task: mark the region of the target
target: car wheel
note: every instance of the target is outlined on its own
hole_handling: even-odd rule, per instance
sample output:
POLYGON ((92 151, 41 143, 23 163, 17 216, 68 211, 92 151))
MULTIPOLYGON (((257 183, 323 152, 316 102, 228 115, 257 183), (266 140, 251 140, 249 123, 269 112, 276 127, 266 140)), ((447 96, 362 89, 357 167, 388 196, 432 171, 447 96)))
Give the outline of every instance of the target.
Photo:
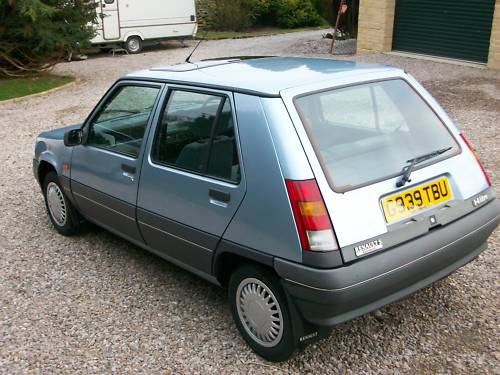
POLYGON ((125 43, 125 49, 131 54, 137 54, 141 52, 143 48, 143 44, 142 39, 138 36, 130 36, 125 43))
POLYGON ((229 300, 233 318, 241 335, 254 352, 267 360, 275 362, 287 360, 294 352, 296 348, 294 343, 290 316, 286 302, 286 298, 277 277, 269 271, 260 267, 247 265, 239 268, 233 273, 230 279, 228 288, 229 300))
POLYGON ((60 184, 56 172, 49 172, 44 179, 43 190, 47 211, 50 219, 53 225, 58 232, 63 235, 68 236, 75 234, 79 228, 79 214, 71 203, 64 194, 64 191, 60 184))

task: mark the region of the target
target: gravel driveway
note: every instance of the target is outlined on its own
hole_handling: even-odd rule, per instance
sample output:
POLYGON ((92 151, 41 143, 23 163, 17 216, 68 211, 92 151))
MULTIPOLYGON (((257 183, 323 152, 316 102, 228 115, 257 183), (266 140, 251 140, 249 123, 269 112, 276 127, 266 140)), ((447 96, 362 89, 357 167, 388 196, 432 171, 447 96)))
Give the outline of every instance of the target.
MULTIPOLYGON (((181 62, 190 51, 172 43, 168 47, 152 49, 141 55, 115 57, 100 55, 86 61, 59 64, 55 72, 77 76, 78 84, 57 92, 13 103, 0 103, 0 161, 2 166, 0 230, 0 373, 203 373, 409 373, 479 373, 500 374, 499 319, 499 268, 500 230, 496 231, 490 241, 490 248, 477 260, 446 279, 400 302, 384 308, 385 320, 381 323, 370 314, 338 327, 329 339, 317 343, 287 362, 277 365, 264 362, 247 348, 232 322, 224 291, 102 230, 92 229, 77 237, 65 238, 56 234, 47 218, 40 193, 31 171, 33 140, 40 131, 82 121, 113 81, 128 71, 181 62)), ((418 78, 439 100, 476 147, 494 183, 500 187, 500 73, 492 71, 385 55, 369 55, 358 60, 386 63, 404 68, 418 78)), ((325 49, 318 47, 321 30, 262 38, 205 42, 194 58, 257 54, 314 54, 325 49)))

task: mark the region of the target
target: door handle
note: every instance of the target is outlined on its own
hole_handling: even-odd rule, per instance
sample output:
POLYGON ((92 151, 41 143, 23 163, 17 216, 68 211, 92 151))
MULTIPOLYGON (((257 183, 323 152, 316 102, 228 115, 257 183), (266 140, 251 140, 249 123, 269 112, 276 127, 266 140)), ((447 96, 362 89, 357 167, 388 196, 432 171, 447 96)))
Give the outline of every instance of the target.
POLYGON ((128 179, 132 182, 134 182, 135 178, 134 175, 136 171, 136 168, 137 167, 126 164, 121 164, 122 174, 122 176, 128 179))
POLYGON ((134 182, 135 179, 133 174, 131 174, 127 172, 122 172, 122 176, 126 177, 127 178, 132 182, 134 182))
POLYGON ((126 164, 121 164, 121 167, 122 171, 126 172, 130 174, 135 174, 136 170, 136 168, 137 167, 126 164))
POLYGON ((218 202, 228 205, 226 204, 230 202, 230 195, 231 194, 220 191, 212 189, 209 189, 209 195, 211 203, 217 204, 215 203, 218 202))

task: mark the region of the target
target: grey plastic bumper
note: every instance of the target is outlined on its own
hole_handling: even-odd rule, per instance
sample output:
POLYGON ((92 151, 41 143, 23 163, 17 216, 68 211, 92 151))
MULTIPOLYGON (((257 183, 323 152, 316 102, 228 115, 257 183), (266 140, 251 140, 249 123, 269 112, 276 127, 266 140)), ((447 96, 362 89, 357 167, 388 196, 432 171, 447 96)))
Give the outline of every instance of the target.
POLYGON ((500 202, 496 199, 467 216, 418 238, 359 261, 347 266, 328 270, 311 268, 284 260, 276 259, 274 264, 276 271, 285 281, 285 287, 307 322, 322 326, 332 326, 354 318, 402 298, 448 275, 477 257, 487 246, 486 241, 498 225, 500 218, 500 202))

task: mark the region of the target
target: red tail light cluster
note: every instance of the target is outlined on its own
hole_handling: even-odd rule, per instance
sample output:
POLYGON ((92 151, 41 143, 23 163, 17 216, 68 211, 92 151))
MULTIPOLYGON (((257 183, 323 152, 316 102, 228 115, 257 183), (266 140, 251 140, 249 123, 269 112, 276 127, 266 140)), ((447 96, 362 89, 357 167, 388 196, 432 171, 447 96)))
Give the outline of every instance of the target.
POLYGON ((286 185, 294 216, 301 244, 303 250, 323 252, 338 250, 338 243, 327 210, 315 179, 310 180, 286 180, 286 185))
POLYGON ((487 182, 488 186, 491 186, 491 181, 484 168, 478 156, 475 151, 470 144, 463 134, 460 134, 460 136, 464 142, 467 146, 474 156, 484 176, 487 182))

